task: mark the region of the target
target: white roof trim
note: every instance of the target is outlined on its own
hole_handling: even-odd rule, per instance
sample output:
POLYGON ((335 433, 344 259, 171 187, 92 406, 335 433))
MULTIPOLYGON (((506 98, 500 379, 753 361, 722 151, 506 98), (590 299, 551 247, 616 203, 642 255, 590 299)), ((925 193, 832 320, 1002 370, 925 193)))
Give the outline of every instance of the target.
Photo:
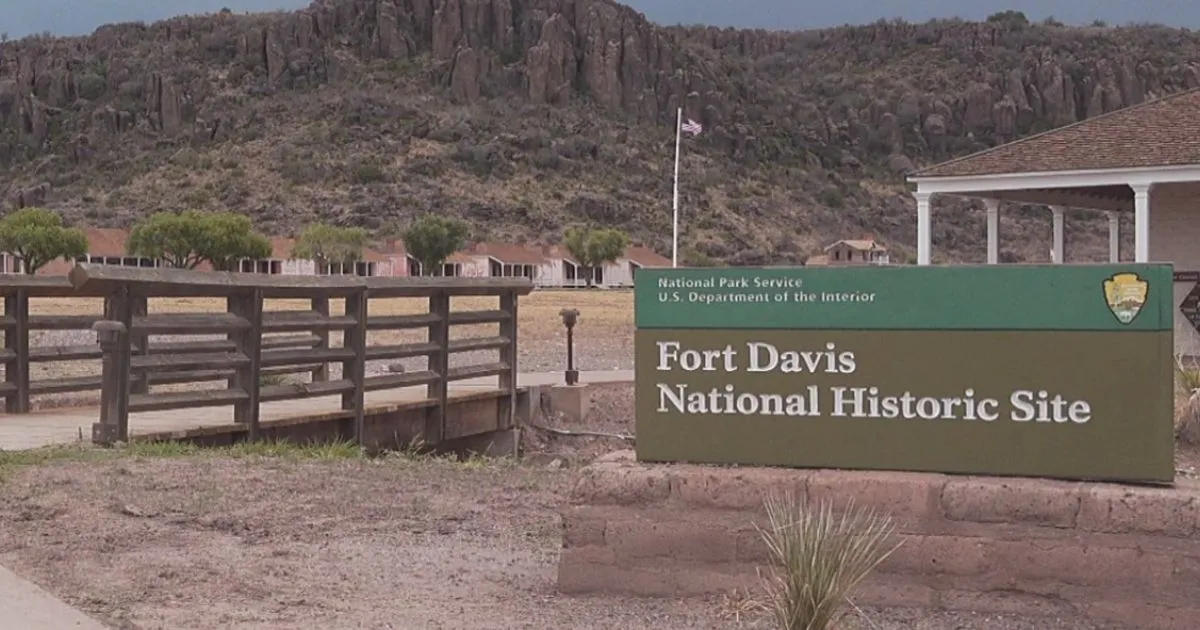
POLYGON ((924 177, 910 176, 907 181, 917 183, 917 193, 942 194, 989 191, 1002 191, 1123 185, 1146 185, 1200 181, 1200 164, 1180 166, 1146 167, 1123 169, 1108 169, 1019 173, 970 176, 924 177))

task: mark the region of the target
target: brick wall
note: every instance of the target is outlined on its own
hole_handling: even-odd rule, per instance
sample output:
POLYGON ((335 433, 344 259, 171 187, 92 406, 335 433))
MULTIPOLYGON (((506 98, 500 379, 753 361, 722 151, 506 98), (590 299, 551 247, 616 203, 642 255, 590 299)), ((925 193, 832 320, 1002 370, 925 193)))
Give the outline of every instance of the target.
POLYGON ((904 543, 861 587, 854 599, 862 605, 908 607, 1089 617, 1145 630, 1195 630, 1200 624, 1200 483, 1168 489, 1037 480, 853 471, 819 471, 636 464, 629 452, 607 457, 584 469, 563 516, 563 545, 559 567, 559 589, 574 593, 612 593, 672 597, 714 594, 737 588, 759 588, 756 570, 769 562, 753 523, 766 520, 761 501, 770 489, 790 488, 812 500, 830 499, 889 511, 896 521, 904 543))

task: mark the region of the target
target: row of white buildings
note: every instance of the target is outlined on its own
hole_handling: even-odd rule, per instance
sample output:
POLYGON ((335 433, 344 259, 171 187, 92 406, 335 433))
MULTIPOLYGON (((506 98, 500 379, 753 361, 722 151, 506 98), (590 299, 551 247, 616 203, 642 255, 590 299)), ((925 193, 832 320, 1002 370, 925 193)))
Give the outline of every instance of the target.
MULTIPOLYGON (((581 288, 589 285, 585 269, 562 246, 531 246, 494 243, 478 243, 450 256, 443 266, 442 275, 454 277, 528 277, 540 288, 581 288)), ((333 264, 319 270, 313 260, 291 258, 295 240, 290 238, 273 238, 271 258, 242 261, 240 272, 291 275, 341 274, 367 276, 402 277, 422 275, 420 262, 407 253, 401 241, 391 241, 379 249, 366 248, 360 261, 350 265, 333 264)), ((671 267, 670 260, 645 247, 631 246, 616 260, 591 271, 593 284, 602 287, 630 287, 638 270, 645 267, 671 267)), ((159 267, 160 261, 129 256, 125 248, 128 232, 122 229, 104 228, 86 228, 89 246, 88 254, 79 258, 80 262, 146 267, 159 267)), ((73 264, 66 261, 54 261, 38 271, 38 275, 64 275, 73 264)), ((0 273, 21 273, 20 261, 9 255, 0 253, 0 273)))

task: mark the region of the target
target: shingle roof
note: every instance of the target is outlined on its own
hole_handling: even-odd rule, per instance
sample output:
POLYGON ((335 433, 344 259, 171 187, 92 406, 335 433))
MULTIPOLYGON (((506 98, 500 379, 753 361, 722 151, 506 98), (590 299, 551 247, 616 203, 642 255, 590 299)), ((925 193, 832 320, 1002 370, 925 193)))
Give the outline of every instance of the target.
POLYGON ((116 257, 123 257, 127 255, 125 245, 129 234, 127 230, 115 228, 84 228, 88 243, 88 253, 93 256, 116 257))
POLYGON ((636 246, 631 246, 626 249, 625 254, 625 258, 643 267, 670 267, 672 263, 670 259, 663 256, 646 247, 636 246))
POLYGON ((541 252, 524 246, 499 243, 479 243, 469 250, 474 254, 480 256, 487 256, 493 258, 501 263, 535 265, 545 262, 545 258, 541 252))
POLYGON ((887 247, 875 240, 851 239, 842 239, 826 247, 824 251, 829 251, 839 244, 844 244, 857 251, 886 251, 887 247))
MULTIPOLYGON (((279 260, 287 260, 291 258, 293 249, 296 243, 296 239, 284 237, 276 237, 271 239, 272 251, 271 258, 279 260)), ((364 247, 362 253, 362 260, 365 262, 387 262, 389 259, 378 251, 369 247, 364 247)))
POLYGON ((1200 87, 1131 106, 916 171, 909 175, 914 178, 971 176, 1037 172, 1118 169, 1145 167, 1200 165, 1200 87))
POLYGON ((578 261, 575 258, 565 246, 556 245, 543 246, 542 251, 547 259, 562 259, 577 264, 578 261))

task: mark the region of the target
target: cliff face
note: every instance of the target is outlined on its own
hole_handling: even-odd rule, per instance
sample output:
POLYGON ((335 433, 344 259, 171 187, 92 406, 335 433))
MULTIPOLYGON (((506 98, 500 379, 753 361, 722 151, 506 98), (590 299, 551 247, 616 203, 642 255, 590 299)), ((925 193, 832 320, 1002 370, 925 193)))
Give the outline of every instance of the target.
MULTIPOLYGON (((663 245, 669 205, 674 108, 681 105, 707 129, 685 147, 686 244, 695 261, 766 262, 801 258, 819 242, 859 230, 875 231, 902 247, 915 238, 900 174, 915 166, 979 149, 1200 84, 1200 36, 1167 28, 1077 29, 1010 22, 887 23, 802 33, 658 27, 631 9, 603 0, 324 0, 296 13, 186 17, 160 23, 109 25, 87 38, 22 40, 0 44, 0 161, 12 205, 48 204, 89 223, 121 224, 163 207, 229 207, 253 214, 269 229, 282 232, 315 215, 374 228, 435 208, 463 215, 478 224, 479 237, 553 240, 573 221, 608 222, 653 245, 663 245)), ((957 213, 940 222, 939 247, 957 259, 982 257, 980 213, 957 213)), ((1042 213, 1013 218, 1014 256, 1045 257, 1049 231, 1042 213)), ((1103 247, 1101 225, 1081 218, 1070 233, 1076 251, 1103 247)))

